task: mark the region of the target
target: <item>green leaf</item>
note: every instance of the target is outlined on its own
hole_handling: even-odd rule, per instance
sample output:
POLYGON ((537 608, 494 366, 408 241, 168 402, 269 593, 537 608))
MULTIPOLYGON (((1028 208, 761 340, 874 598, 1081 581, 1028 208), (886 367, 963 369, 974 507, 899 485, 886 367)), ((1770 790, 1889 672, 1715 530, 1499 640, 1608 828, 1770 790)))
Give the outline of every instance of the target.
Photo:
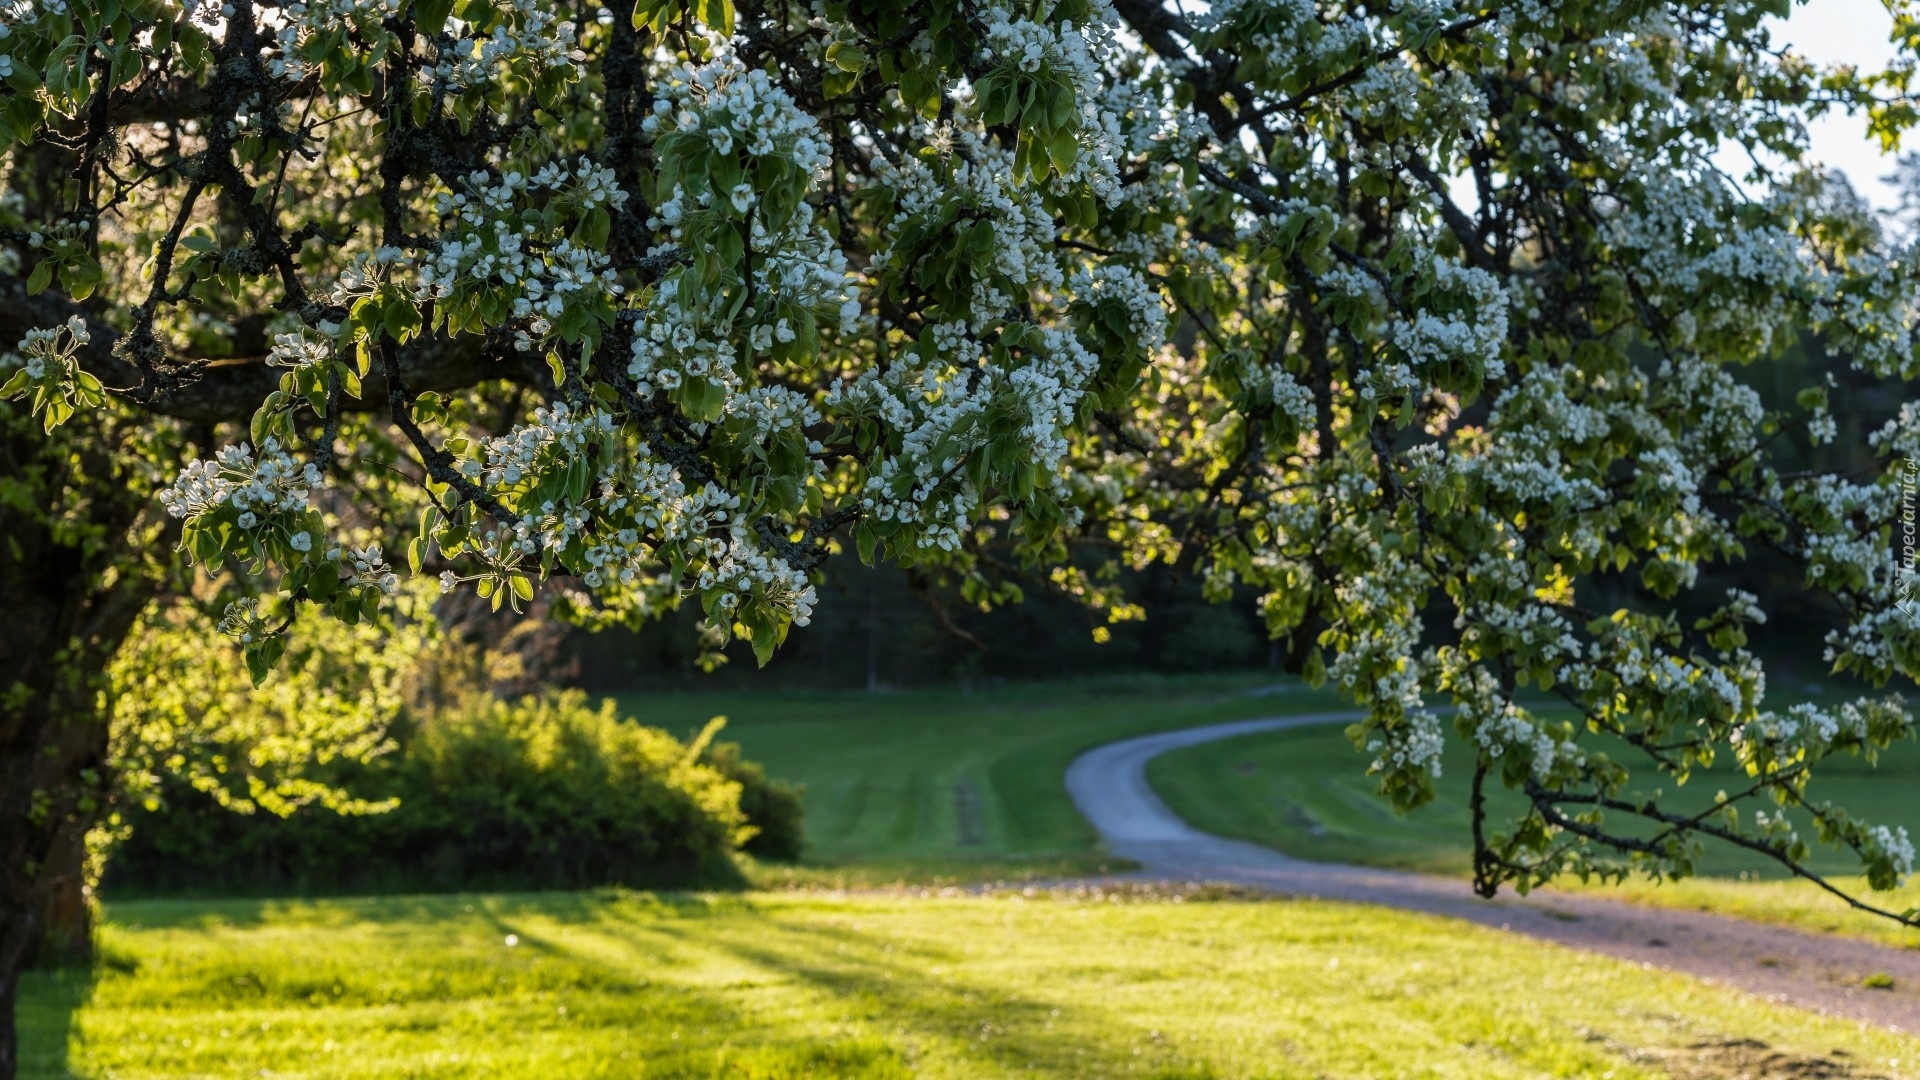
POLYGON ((277 634, 261 641, 250 643, 244 647, 243 653, 252 684, 256 687, 260 686, 279 661, 285 650, 285 639, 277 634))
POLYGON ((398 342, 404 342, 410 339, 421 325, 420 315, 417 308, 413 302, 402 297, 394 297, 386 302, 382 320, 387 335, 398 342))
POLYGON ((575 238, 580 245, 595 250, 604 250, 607 244, 611 226, 610 215, 604 207, 597 206, 587 212, 576 231, 575 238))
POLYGON ((416 28, 425 35, 437 35, 443 27, 453 8, 453 0, 415 0, 416 28))
POLYGON ((739 620, 750 632, 751 643, 758 665, 763 667, 768 663, 783 637, 778 618, 770 612, 755 610, 744 605, 739 620))
POLYGON ((734 33, 735 20, 734 9, 731 0, 700 0, 700 20, 710 28, 724 36, 730 36, 734 33))
POLYGON ((822 90, 825 98, 832 99, 843 96, 851 91, 858 83, 858 76, 835 69, 830 69, 823 72, 822 90))
POLYGON ((1304 666, 1303 677, 1310 687, 1316 690, 1320 689, 1326 682, 1327 674, 1324 657, 1321 649, 1316 646, 1309 653, 1304 666))
POLYGON ((836 41, 829 45, 826 52, 826 60, 840 71, 856 74, 863 71, 868 62, 868 55, 864 50, 851 43, 836 41))
POLYGON ((566 496, 569 501, 577 504, 583 502, 587 496, 591 480, 590 467, 584 454, 573 458, 568 467, 566 496))
POLYGON ((1048 156, 1057 171, 1064 174, 1071 168, 1078 155, 1079 146, 1075 130, 1068 128, 1064 128, 1055 132, 1046 144, 1048 156))
POLYGON ((425 424, 439 421, 445 417, 446 410, 440 394, 433 391, 425 391, 417 397, 411 410, 413 418, 417 424, 425 424))

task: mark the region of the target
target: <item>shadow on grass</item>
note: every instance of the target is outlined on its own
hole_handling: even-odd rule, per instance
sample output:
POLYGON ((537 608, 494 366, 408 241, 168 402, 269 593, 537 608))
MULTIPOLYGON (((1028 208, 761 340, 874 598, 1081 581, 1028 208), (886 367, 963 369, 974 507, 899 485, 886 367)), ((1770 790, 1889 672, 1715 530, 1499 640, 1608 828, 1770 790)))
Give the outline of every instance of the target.
POLYGON ((481 910, 502 918, 524 911, 565 919, 591 919, 605 902, 645 896, 666 904, 680 904, 676 897, 740 895, 758 890, 870 890, 959 887, 1040 882, 1129 871, 1138 864, 1095 851, 1004 857, 936 857, 872 860, 805 860, 796 863, 744 860, 738 880, 700 886, 697 891, 651 890, 616 885, 584 890, 423 892, 346 896, 227 897, 116 895, 106 901, 108 920, 132 929, 248 929, 291 921, 318 926, 341 925, 360 920, 440 919, 481 910), (115 917, 115 909, 138 911, 125 921, 115 917))
POLYGON ((1064 997, 1052 1001, 990 978, 964 978, 950 970, 969 958, 959 946, 910 941, 894 943, 863 930, 755 911, 758 926, 735 933, 700 932, 690 924, 651 924, 634 930, 674 938, 684 950, 717 950, 778 980, 795 982, 835 1002, 841 1014, 869 1023, 878 1034, 897 1040, 911 1065, 935 1042, 948 1058, 992 1060, 997 1066, 1045 1076, 1079 1077, 1120 1071, 1120 1063, 1149 1080, 1210 1080, 1215 1074, 1210 1064, 1188 1058, 1147 1027, 1064 997))
MULTIPOLYGON (((77 1026, 77 1014, 91 998, 96 974, 91 968, 74 966, 25 973, 21 980, 16 1018, 19 1041, 19 1080, 68 1080, 78 1075, 71 1070, 69 1058, 71 1041, 77 1026)), ((115 964, 115 957, 102 957, 102 964, 115 964)))
POLYGON ((546 1045, 503 1060, 488 1077, 587 1075, 563 1062, 637 1049, 645 1065, 619 1075, 652 1080, 801 1080, 812 1077, 905 1080, 912 1074, 894 1041, 878 1035, 795 1026, 756 1011, 751 997, 660 976, 661 926, 755 923, 754 902, 737 896, 602 892, 441 897, 314 903, 227 902, 203 917, 131 904, 109 940, 136 922, 196 943, 189 950, 169 946, 164 960, 33 976, 22 989, 28 1065, 23 1077, 68 1080, 129 1067, 145 1075, 252 1075, 257 1067, 330 1072, 322 1043, 340 1039, 365 1058, 363 1076, 409 1076, 437 1038, 493 1040, 500 1032, 460 1023, 475 1006, 519 1039, 546 1045), (313 1037, 280 1046, 269 1059, 260 1048, 237 1040, 204 1040, 192 1058, 144 1038, 186 1018, 197 1029, 223 1029, 241 1015, 313 1037), (396 946, 342 968, 332 924, 382 931, 396 946), (375 1007, 384 1014, 370 1026, 365 1014, 375 1007), (111 1014, 130 1003, 136 1016, 111 1014))
MULTIPOLYGON (((580 1019, 633 1031, 643 1024, 651 1036, 644 1075, 649 1080, 701 1080, 722 1075, 750 1080, 797 1080, 823 1076, 854 1080, 909 1080, 912 1051, 883 1033, 836 1030, 838 1023, 784 1030, 776 1020, 750 1007, 765 980, 757 975, 713 985, 689 984, 673 977, 683 965, 699 965, 701 955, 729 951, 710 940, 716 921, 745 920, 744 935, 759 936, 762 925, 793 933, 769 918, 755 897, 735 894, 643 893, 603 890, 591 894, 487 897, 461 910, 466 917, 484 920, 495 935, 513 935, 517 947, 574 969, 578 985, 623 989, 625 995, 575 1003, 580 1019), (548 931, 554 922, 564 927, 564 934, 548 931), (681 1031, 701 1036, 682 1040, 681 1031)), ((784 981, 786 973, 765 964, 753 964, 773 981, 784 981)))
MULTIPOLYGON (((895 924, 885 909, 858 905, 811 914, 752 895, 596 892, 261 902, 129 905, 119 923, 209 935, 187 965, 99 970, 100 988, 86 972, 38 975, 28 987, 22 1019, 29 1040, 27 1077, 70 1078, 68 1049, 94 1041, 109 1060, 132 1028, 100 1012, 110 1001, 163 1000, 167 1017, 190 1015, 210 1026, 238 1010, 282 1010, 273 1025, 300 1023, 308 1036, 368 1037, 369 1075, 399 1075, 427 1046, 414 1029, 460 1039, 481 1037, 456 1019, 484 1001, 497 1022, 527 1035, 567 1028, 566 1055, 606 1055, 632 1048, 646 1064, 630 1075, 655 1080, 725 1076, 770 1080, 822 1077, 904 1080, 926 1064, 945 1062, 1058 1077, 1113 1074, 1200 1080, 1213 1075, 1206 1062, 1186 1057, 1112 1002, 1052 993, 1002 964, 969 970, 983 955, 913 910, 895 924), (342 969, 326 929, 372 926, 389 937, 361 935, 366 963, 342 969), (368 1006, 390 1010, 373 1028, 363 1026, 368 1006), (297 931, 251 940, 250 926, 297 931)), ((179 1076, 260 1065, 242 1046, 216 1043, 179 1076)), ((1089 958, 1106 982, 1153 982, 1165 973, 1113 958, 1089 958)), ((493 1075, 561 1075, 566 1070, 550 1048, 493 1075)), ((310 1048, 304 1042, 273 1059, 276 1070, 302 1064, 310 1048)), ((73 1065, 103 1065, 74 1050, 73 1065)))

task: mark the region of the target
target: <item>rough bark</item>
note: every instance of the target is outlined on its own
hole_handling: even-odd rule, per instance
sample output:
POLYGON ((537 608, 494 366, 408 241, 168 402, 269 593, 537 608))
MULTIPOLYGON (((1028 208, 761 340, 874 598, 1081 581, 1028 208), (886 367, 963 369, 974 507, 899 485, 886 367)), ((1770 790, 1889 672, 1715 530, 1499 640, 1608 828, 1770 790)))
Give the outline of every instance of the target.
POLYGON ((0 506, 0 740, 0 1080, 11 1080, 18 1067, 12 1007, 20 973, 31 961, 84 960, 90 952, 84 838, 106 808, 112 784, 104 671, 157 585, 127 548, 127 538, 148 494, 113 471, 104 457, 109 438, 88 441, 93 449, 50 446, 35 431, 15 425, 0 437, 0 473, 61 500, 0 506), (62 511, 85 514, 85 525, 76 529, 67 523, 62 511))
MULTIPOLYGON (((37 932, 30 941, 24 967, 30 970, 90 965, 93 960, 92 909, 88 878, 86 831, 75 822, 59 832, 35 883, 35 894, 31 902, 37 932)), ((106 724, 96 725, 104 743, 106 724)))
MULTIPOLYGON (((18 1070, 18 1041, 15 1016, 16 1012, 19 968, 0 965, 0 1080, 14 1080, 18 1070)), ((0 916, 6 916, 4 909, 0 909, 0 916)))

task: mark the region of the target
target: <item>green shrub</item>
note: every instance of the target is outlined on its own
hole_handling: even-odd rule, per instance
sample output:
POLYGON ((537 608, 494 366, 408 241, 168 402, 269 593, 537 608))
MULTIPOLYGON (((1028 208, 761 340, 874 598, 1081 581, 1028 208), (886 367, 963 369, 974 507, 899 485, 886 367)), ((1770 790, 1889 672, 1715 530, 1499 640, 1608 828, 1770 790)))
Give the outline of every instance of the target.
POLYGON ((743 759, 737 743, 715 743, 700 759, 742 786, 738 805, 753 831, 744 844, 744 850, 758 858, 790 862, 799 859, 804 846, 802 788, 768 778, 760 765, 743 759))
POLYGON ((719 885, 739 880, 730 854, 743 845, 769 857, 791 857, 799 847, 798 801, 792 789, 770 782, 730 744, 712 745, 720 720, 690 742, 619 718, 610 700, 593 709, 578 691, 552 691, 509 703, 481 695, 398 727, 399 752, 368 762, 339 762, 330 781, 369 800, 397 799, 386 813, 347 815, 307 806, 284 818, 231 812, 185 784, 167 784, 159 809, 132 813, 132 836, 112 855, 105 888, 119 892, 366 892, 719 885))

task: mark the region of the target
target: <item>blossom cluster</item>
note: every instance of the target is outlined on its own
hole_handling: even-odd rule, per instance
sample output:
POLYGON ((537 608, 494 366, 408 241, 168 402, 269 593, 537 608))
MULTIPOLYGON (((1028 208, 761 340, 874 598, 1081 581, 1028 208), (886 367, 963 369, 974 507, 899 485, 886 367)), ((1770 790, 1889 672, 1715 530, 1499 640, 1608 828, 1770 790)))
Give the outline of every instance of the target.
POLYGON ((539 0, 510 0, 503 11, 504 19, 492 27, 490 33, 458 36, 442 47, 430 74, 456 92, 492 85, 503 68, 528 76, 552 70, 571 77, 583 70, 587 55, 576 46, 576 25, 542 6, 539 0))
POLYGON ((1068 280, 1068 292, 1077 304, 1098 308, 1110 304, 1120 312, 1131 345, 1145 352, 1154 352, 1165 342, 1167 321, 1164 298, 1136 269, 1120 263, 1109 262, 1075 269, 1068 280))
POLYGON ((1734 209, 1741 197, 1716 173, 1696 174, 1648 166, 1631 175, 1643 195, 1631 205, 1621 207, 1610 219, 1614 240, 1647 287, 1647 304, 1666 324, 1661 328, 1673 346, 1691 351, 1715 351, 1722 357, 1758 356, 1798 328, 1791 296, 1819 288, 1799 240, 1783 227, 1748 228, 1740 225, 1734 209))
POLYGON ((955 551, 979 504, 979 493, 959 471, 970 455, 984 451, 997 436, 988 419, 1003 413, 1019 418, 1013 457, 1017 467, 1045 477, 1046 490, 1061 494, 1058 467, 1069 449, 1066 434, 1100 362, 1070 331, 1050 328, 1040 333, 1024 364, 1003 369, 976 363, 982 356, 981 345, 956 326, 934 340, 947 340, 955 354, 914 349, 884 372, 872 368, 828 393, 826 407, 874 416, 901 434, 899 453, 882 459, 866 478, 861 505, 880 521, 912 525, 917 548, 955 551))
MULTIPOLYGON (((491 528, 476 551, 496 579, 516 574, 529 559, 558 558, 578 568, 584 585, 595 592, 636 588, 659 579, 675 551, 691 569, 690 583, 722 610, 731 612, 750 595, 803 626, 815 598, 804 574, 756 546, 737 515, 742 498, 712 483, 689 484, 681 471, 643 445, 628 449, 610 414, 594 409, 578 410, 560 402, 536 410, 531 421, 504 435, 480 442, 477 455, 461 461, 461 471, 521 514, 518 523, 491 528), (590 461, 594 482, 590 491, 569 491, 555 482, 590 461)), ((817 416, 773 387, 738 398, 755 429, 772 435, 817 416)), ((464 578, 450 571, 441 581, 449 589, 464 578)))
POLYGON ((345 574, 345 583, 351 587, 375 589, 386 595, 396 595, 399 588, 399 578, 387 562, 380 544, 370 544, 365 547, 343 551, 337 547, 329 550, 326 557, 329 562, 337 563, 345 574))
MULTIPOLYGON (((749 427, 754 439, 763 441, 785 431, 801 431, 821 421, 821 413, 812 403, 796 391, 781 386, 766 386, 755 388, 730 399, 727 406, 728 415, 743 420, 749 427)), ((812 449, 820 449, 817 442, 812 449)))
POLYGON ((29 396, 32 410, 41 414, 48 431, 72 415, 77 405, 99 406, 104 403, 104 390, 96 378, 82 369, 76 353, 91 341, 91 333, 83 317, 74 315, 59 327, 29 329, 12 351, 0 356, 0 374, 9 368, 17 369, 0 387, 0 400, 29 396))
POLYGON ((1424 291, 1425 301, 1415 314, 1394 320, 1387 334, 1417 371, 1458 365, 1478 370, 1484 367, 1490 377, 1498 378, 1505 372, 1500 356, 1508 334, 1507 299, 1498 280, 1485 271, 1438 258, 1431 264, 1431 279, 1424 291))
POLYGON ((573 311, 610 317, 610 304, 625 292, 608 255, 568 235, 554 236, 562 221, 579 214, 624 204, 628 195, 617 186, 610 171, 584 160, 571 169, 554 162, 531 177, 510 170, 496 180, 481 170, 467 175, 465 192, 443 192, 436 198, 437 209, 456 229, 437 241, 432 252, 420 261, 413 293, 417 301, 440 300, 454 311, 524 321, 522 348, 531 347, 531 336, 546 338, 573 311), (549 196, 547 207, 535 208, 532 194, 545 191, 549 196))
MULTIPOLYGON (((917 159, 910 160, 886 177, 896 196, 896 213, 889 233, 898 236, 913 219, 943 218, 963 212, 992 231, 982 265, 971 268, 968 295, 956 311, 944 313, 949 320, 965 319, 974 334, 1001 320, 1017 300, 1014 288, 1065 292, 1068 273, 1056 248, 1053 218, 1037 190, 1014 183, 1010 155, 968 132, 963 135, 967 154, 945 167, 917 159)), ((877 252, 875 262, 896 258, 891 249, 877 252)))
POLYGON ((704 563, 696 578, 697 587, 704 592, 719 592, 714 604, 723 612, 732 612, 750 596, 761 595, 773 607, 789 613, 793 624, 804 627, 809 623, 817 596, 805 573, 792 568, 784 560, 761 549, 742 525, 736 524, 726 537, 704 537, 688 546, 704 563))
POLYGON ((1883 861, 1886 865, 1886 872, 1894 882, 1902 882, 1913 874, 1915 859, 1915 848, 1906 826, 1890 827, 1877 824, 1866 831, 1863 844, 1868 861, 1883 861))
POLYGON ((1438 716, 1431 711, 1420 710, 1408 715, 1404 723, 1391 729, 1389 733, 1371 738, 1365 745, 1366 751, 1376 755, 1368 771, 1373 774, 1381 774, 1391 771, 1423 771, 1436 780, 1443 775, 1442 760, 1446 739, 1438 716))
POLYGON ((735 56, 725 53, 708 64, 675 66, 661 81, 651 114, 642 121, 642 130, 657 137, 674 132, 703 139, 715 154, 726 156, 741 152, 752 158, 784 157, 808 175, 825 167, 830 160, 829 149, 816 121, 760 68, 747 69, 735 56))
POLYGON ((1090 96, 1099 93, 1104 81, 1100 65, 1114 45, 1109 10, 1097 14, 1095 19, 1083 26, 1041 23, 1024 18, 1013 7, 996 5, 986 9, 984 45, 981 59, 1008 62, 1024 73, 1037 73, 1048 67, 1061 69, 1082 93, 1090 96))
POLYGON ((1265 372, 1267 381, 1264 388, 1268 400, 1280 414, 1290 419, 1297 428, 1305 430, 1313 426, 1315 411, 1315 404, 1311 390, 1281 365, 1270 365, 1265 372))
POLYGON ((531 421, 506 434, 482 442, 484 460, 468 459, 461 468, 470 477, 481 478, 491 487, 514 486, 538 476, 545 470, 586 456, 590 448, 610 436, 614 426, 612 417, 608 413, 593 410, 575 411, 563 401, 535 409, 531 421))
POLYGON ((729 528, 729 518, 740 505, 740 497, 709 483, 690 488, 676 468, 643 454, 635 463, 603 482, 599 501, 594 509, 603 521, 620 525, 601 529, 583 549, 583 581, 591 590, 617 586, 629 587, 656 574, 659 563, 659 545, 693 541, 716 529, 729 528))
POLYGON ((274 366, 297 370, 305 369, 331 360, 333 353, 333 344, 331 340, 307 333, 303 329, 275 335, 265 363, 274 366))
POLYGON ((1223 40, 1230 37, 1240 52, 1274 70, 1291 71, 1348 58, 1360 50, 1376 48, 1372 25, 1363 18, 1349 16, 1325 23, 1313 0, 1223 0, 1190 17, 1197 31, 1223 40))
MULTIPOLYGON (((750 232, 754 250, 759 253, 751 272, 754 302, 731 319, 687 298, 680 273, 658 283, 632 345, 629 372, 641 393, 678 390, 687 379, 704 380, 722 394, 738 392, 745 385, 737 367, 745 356, 790 355, 804 328, 826 325, 851 334, 862 319, 857 276, 849 270, 845 256, 817 224, 811 207, 801 204, 786 229, 774 234, 756 218, 750 232)), ((678 211, 671 202, 657 211, 670 216, 678 211)))
POLYGON ((219 632, 244 645, 249 645, 263 640, 271 634, 271 627, 260 607, 258 599, 253 597, 245 597, 229 603, 225 608, 217 627, 219 632))
POLYGON ((829 152, 816 121, 762 70, 744 68, 737 58, 724 54, 708 64, 673 69, 642 126, 657 138, 660 154, 682 172, 703 172, 709 183, 692 188, 675 181, 649 221, 677 245, 717 256, 723 249, 738 251, 733 261, 676 270, 657 284, 633 341, 629 373, 641 393, 676 393, 702 421, 733 411, 727 397, 746 389, 741 367, 748 358, 770 354, 792 362, 813 349, 822 325, 850 334, 861 320, 858 279, 849 269, 845 255, 816 220, 813 207, 801 200, 782 205, 762 204, 748 177, 777 169, 800 193, 812 188, 829 152), (705 282, 708 272, 745 278, 751 302, 739 308, 713 303, 705 282))
MULTIPOLYGON (((227 507, 237 512, 235 525, 249 531, 289 515, 302 514, 309 508, 310 490, 322 481, 317 467, 311 462, 302 465, 282 448, 277 438, 267 437, 257 453, 246 443, 222 447, 212 460, 192 461, 159 497, 164 508, 175 518, 195 518, 227 507)), ((296 550, 306 550, 312 539, 302 532, 291 540, 296 550)))
POLYGON ((382 24, 400 13, 401 0, 296 0, 282 8, 279 26, 275 33, 275 49, 265 58, 268 72, 286 85, 301 83, 334 52, 355 38, 365 41, 384 40, 388 35, 382 24))
POLYGON ((1485 715, 1462 708, 1471 725, 1474 742, 1491 757, 1497 759, 1510 751, 1527 755, 1532 777, 1545 780, 1563 758, 1578 762, 1584 755, 1572 741, 1557 739, 1527 710, 1510 701, 1502 703, 1497 711, 1485 715))
MULTIPOLYGON (((258 567, 272 560, 289 569, 311 561, 322 533, 323 519, 310 505, 311 491, 322 479, 314 463, 301 464, 272 436, 267 436, 256 451, 246 443, 222 447, 213 459, 190 462, 158 498, 168 514, 183 521, 183 546, 197 562, 210 566, 227 557, 237 557, 258 567)), ((333 579, 329 577, 322 589, 330 594, 333 579)))

